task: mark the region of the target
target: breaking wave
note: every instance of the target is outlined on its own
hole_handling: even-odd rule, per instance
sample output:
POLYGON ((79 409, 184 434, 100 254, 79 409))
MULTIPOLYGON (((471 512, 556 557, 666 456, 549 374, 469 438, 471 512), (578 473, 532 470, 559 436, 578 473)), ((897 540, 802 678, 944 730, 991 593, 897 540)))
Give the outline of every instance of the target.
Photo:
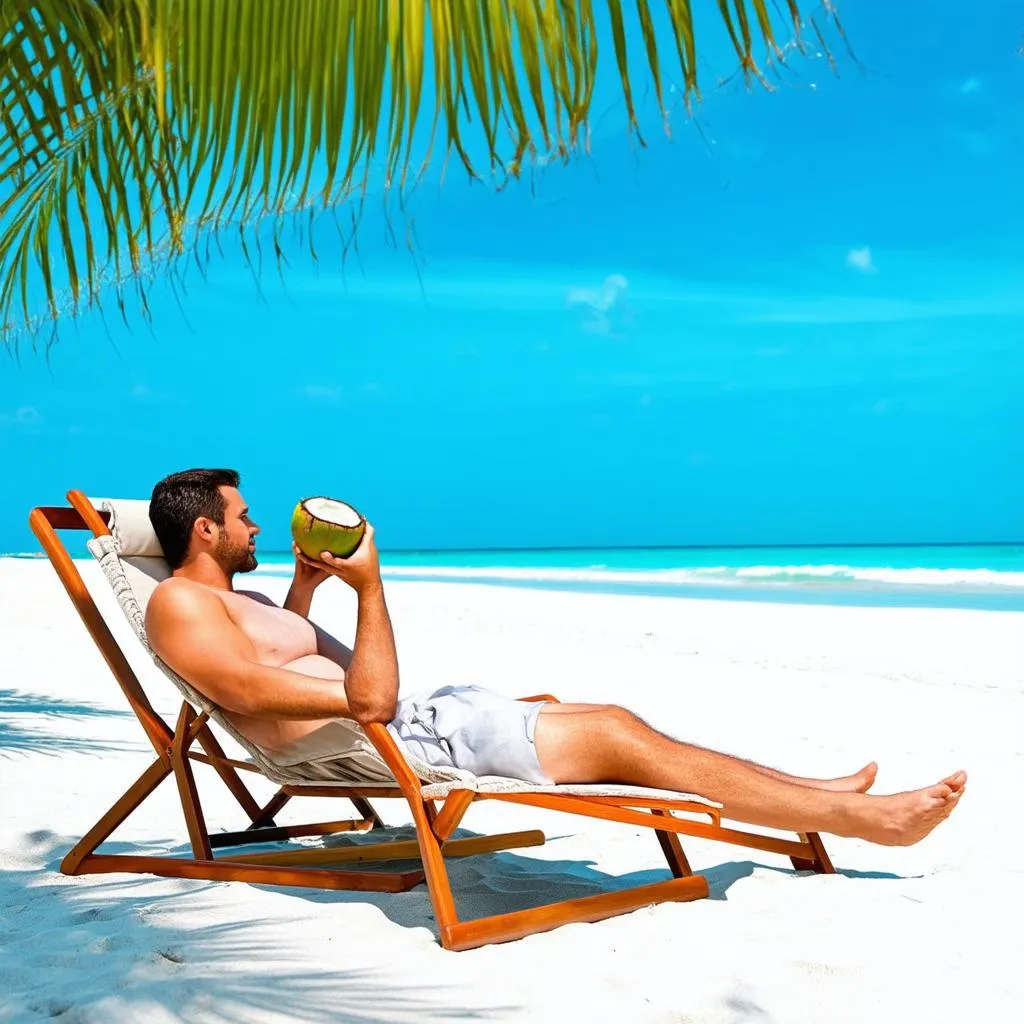
MULTIPOLYGON (((781 588, 787 586, 869 588, 955 588, 966 589, 1015 588, 1024 590, 1024 569, 900 567, 870 567, 841 564, 817 564, 726 566, 627 569, 596 564, 584 567, 472 565, 435 565, 424 560, 424 564, 382 565, 382 572, 385 577, 397 580, 404 578, 461 581, 568 584, 576 583, 650 588, 690 586, 727 587, 757 586, 781 588)), ((275 575, 291 574, 291 565, 265 564, 260 571, 275 575)))
POLYGON ((844 565, 759 565, 743 567, 722 566, 656 570, 619 570, 596 566, 589 568, 444 567, 424 565, 384 567, 383 572, 394 579, 405 576, 459 579, 488 579, 517 581, 586 582, 590 583, 664 585, 699 584, 739 585, 744 583, 773 584, 865 584, 922 587, 1001 587, 1024 588, 1024 571, 1003 571, 987 569, 875 568, 844 565))

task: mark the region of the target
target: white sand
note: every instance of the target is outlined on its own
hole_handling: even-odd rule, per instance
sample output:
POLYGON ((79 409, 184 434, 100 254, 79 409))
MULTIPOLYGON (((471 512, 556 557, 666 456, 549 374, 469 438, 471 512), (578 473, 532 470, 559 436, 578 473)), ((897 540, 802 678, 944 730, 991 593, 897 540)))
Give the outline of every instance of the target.
MULTIPOLYGON (((574 925, 513 943, 457 954, 442 951, 433 934, 426 890, 372 896, 119 875, 66 878, 56 871, 60 858, 148 763, 145 740, 46 562, 0 560, 0 798, 0 1018, 6 1021, 173 1022, 484 1020, 550 1021, 946 1021, 1018 1019, 1024 993, 1020 965, 1024 886, 1021 784, 1024 780, 1024 622, 1016 613, 817 607, 588 595, 452 584, 394 583, 387 589, 400 643, 404 692, 444 683, 480 682, 512 695, 551 691, 563 699, 622 702, 670 733, 804 774, 841 775, 877 758, 881 792, 927 784, 962 766, 970 773, 969 791, 952 819, 916 848, 894 850, 827 838, 839 876, 796 876, 784 858, 696 840, 685 841, 693 866, 709 877, 712 899, 657 907, 593 925, 574 925)), ((471 809, 465 824, 474 832, 541 826, 550 840, 538 849, 453 862, 452 877, 464 916, 534 905, 633 881, 667 877, 653 833, 493 803, 471 809)), ((114 836, 112 849, 181 850, 187 838, 172 783, 166 783, 114 836)), ((344 638, 351 637, 351 600, 333 580, 318 596, 313 615, 344 638)), ((211 830, 241 827, 240 814, 215 777, 200 780, 211 830)), ((287 808, 283 821, 346 816, 348 805, 306 800, 287 808)), ((150 673, 155 703, 171 717, 179 704, 167 683, 150 673)), ((380 804, 389 824, 408 821, 400 801, 380 804)), ((285 583, 263 578, 258 586, 280 599, 285 583)), ((107 592, 90 564, 90 578, 110 608, 107 592)))

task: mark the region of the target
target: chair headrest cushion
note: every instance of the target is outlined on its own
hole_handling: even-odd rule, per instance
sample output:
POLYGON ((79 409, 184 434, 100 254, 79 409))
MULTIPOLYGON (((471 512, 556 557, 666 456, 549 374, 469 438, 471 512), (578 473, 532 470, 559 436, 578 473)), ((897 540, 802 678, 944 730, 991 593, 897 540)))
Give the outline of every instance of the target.
POLYGON ((94 507, 110 513, 109 527, 116 543, 121 557, 164 557, 163 551, 154 531, 149 516, 149 500, 111 499, 90 499, 94 507))

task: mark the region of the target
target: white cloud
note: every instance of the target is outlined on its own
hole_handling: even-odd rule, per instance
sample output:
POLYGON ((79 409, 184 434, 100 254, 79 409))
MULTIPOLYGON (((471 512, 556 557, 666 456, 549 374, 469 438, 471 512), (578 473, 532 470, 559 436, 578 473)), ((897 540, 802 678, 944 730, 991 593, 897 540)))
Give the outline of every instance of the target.
POLYGON ((850 267, 866 273, 873 273, 877 272, 877 268, 874 264, 871 251, 869 247, 866 246, 861 248, 851 248, 848 252, 846 258, 846 265, 850 267))
POLYGON ((579 287, 571 287, 567 294, 567 304, 572 305, 581 304, 586 305, 599 312, 606 312, 612 308, 628 288, 628 281, 622 274, 612 274, 605 278, 599 288, 579 287))
MULTIPOLYGON (((630 274, 625 292, 618 290, 610 310, 598 311, 591 302, 605 305, 619 275, 612 275, 612 289, 604 289, 601 276, 589 278, 585 267, 568 270, 560 265, 499 263, 435 265, 425 274, 428 300, 433 306, 478 310, 494 315, 496 311, 528 312, 557 317, 558 311, 590 321, 585 327, 592 331, 606 330, 623 331, 634 309, 643 309, 660 318, 684 310, 687 317, 738 324, 761 323, 833 324, 844 323, 920 322, 953 317, 1024 316, 1024 295, 1019 286, 1019 261, 1000 252, 983 261, 936 257, 931 250, 901 250, 887 247, 880 258, 895 291, 887 298, 865 295, 859 287, 864 269, 844 266, 848 253, 834 247, 812 255, 846 270, 844 286, 835 281, 836 289, 780 287, 778 264, 752 265, 741 278, 712 282, 664 273, 630 274), (568 281, 580 285, 569 290, 568 281)), ((423 292, 414 279, 382 272, 378 278, 354 279, 366 297, 424 307, 423 292)), ((810 260, 786 266, 787 277, 812 266, 810 260)), ((536 343, 556 351, 556 345, 546 338, 536 343)), ((301 384, 292 393, 307 401, 301 384)), ((875 266, 874 253, 869 248, 871 266, 875 266)))
POLYGON ((584 327, 597 333, 608 333, 611 329, 609 314, 621 304, 628 289, 628 282, 625 276, 618 274, 611 274, 604 279, 599 287, 571 287, 566 294, 566 304, 572 306, 581 305, 589 308, 592 312, 585 322, 584 327))

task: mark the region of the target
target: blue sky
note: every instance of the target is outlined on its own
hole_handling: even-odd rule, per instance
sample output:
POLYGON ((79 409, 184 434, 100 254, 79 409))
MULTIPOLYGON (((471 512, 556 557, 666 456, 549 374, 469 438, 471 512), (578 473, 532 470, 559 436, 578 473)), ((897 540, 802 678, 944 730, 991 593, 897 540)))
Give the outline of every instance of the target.
POLYGON ((68 326, 47 360, 27 349, 0 364, 0 464, 6 484, 0 552, 34 548, 25 520, 32 504, 56 502, 71 485, 96 493, 145 496, 160 475, 194 465, 234 465, 270 547, 285 547, 290 509, 301 495, 326 492, 353 502, 375 522, 382 548, 994 541, 1024 539, 1024 193, 1018 179, 1024 160, 1024 59, 1015 55, 1024 26, 996 0, 933 4, 927 26, 877 0, 840 6, 863 70, 841 56, 838 80, 821 61, 794 64, 795 73, 771 96, 734 82, 715 89, 715 71, 732 65, 711 45, 697 126, 675 116, 671 141, 648 116, 647 150, 627 139, 611 66, 605 63, 591 156, 568 167, 550 163, 499 195, 450 171, 442 187, 432 180, 413 200, 418 256, 387 244, 384 218, 370 209, 360 234, 360 257, 341 268, 338 242, 322 230, 315 266, 294 242, 284 282, 265 270, 260 288, 231 248, 179 300, 157 287, 152 327, 90 316, 68 326))

